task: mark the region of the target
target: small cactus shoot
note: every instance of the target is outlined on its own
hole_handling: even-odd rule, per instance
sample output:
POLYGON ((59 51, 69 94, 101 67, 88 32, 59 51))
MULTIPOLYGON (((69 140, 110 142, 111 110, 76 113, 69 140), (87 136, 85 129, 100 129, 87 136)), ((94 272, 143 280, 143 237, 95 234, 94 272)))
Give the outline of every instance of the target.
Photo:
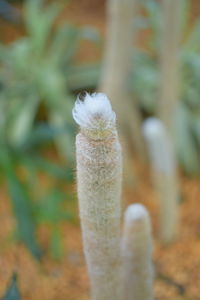
POLYGON ((153 243, 151 233, 151 225, 150 218, 148 212, 144 206, 140 204, 131 204, 127 209, 125 213, 124 232, 123 231, 122 248, 123 271, 124 291, 124 300, 153 300, 153 287, 154 273, 152 259, 153 243))

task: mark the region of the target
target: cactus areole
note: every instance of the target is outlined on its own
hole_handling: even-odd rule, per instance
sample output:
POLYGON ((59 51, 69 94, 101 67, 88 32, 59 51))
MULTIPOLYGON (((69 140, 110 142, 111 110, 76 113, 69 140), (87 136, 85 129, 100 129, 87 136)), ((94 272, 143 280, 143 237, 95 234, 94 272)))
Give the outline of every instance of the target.
POLYGON ((99 93, 93 94, 85 94, 82 100, 78 98, 73 109, 73 116, 75 120, 80 127, 80 132, 76 138, 77 181, 78 196, 84 249, 89 276, 91 284, 91 296, 92 300, 122 300, 122 283, 120 265, 120 210, 121 182, 122 166, 121 149, 116 128, 116 116, 106 95, 99 93))

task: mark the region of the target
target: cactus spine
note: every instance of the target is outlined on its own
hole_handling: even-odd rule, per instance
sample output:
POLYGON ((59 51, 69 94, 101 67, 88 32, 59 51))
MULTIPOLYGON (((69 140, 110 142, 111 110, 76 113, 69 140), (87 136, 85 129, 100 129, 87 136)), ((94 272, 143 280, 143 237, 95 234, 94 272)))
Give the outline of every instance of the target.
POLYGON ((123 274, 124 278, 124 300, 153 300, 153 285, 154 273, 153 269, 152 258, 153 244, 151 234, 151 225, 149 216, 148 212, 144 206, 140 204, 131 204, 127 209, 125 213, 125 218, 124 233, 122 243, 123 274))
POLYGON ((92 300, 122 300, 121 287, 120 254, 120 210, 121 176, 122 171, 121 160, 121 149, 116 129, 115 120, 115 113, 113 112, 109 101, 105 95, 100 93, 90 95, 86 94, 83 100, 78 99, 75 105, 73 112, 74 119, 80 126, 80 132, 76 138, 77 179, 80 214, 83 238, 84 250, 91 286, 91 292, 92 300))
POLYGON ((147 140, 149 151, 151 163, 153 171, 153 176, 160 200, 160 237, 161 241, 165 244, 170 243, 176 236, 178 229, 178 191, 177 184, 176 163, 174 149, 172 141, 166 129, 161 121, 155 118, 149 118, 144 124, 144 134, 147 140))

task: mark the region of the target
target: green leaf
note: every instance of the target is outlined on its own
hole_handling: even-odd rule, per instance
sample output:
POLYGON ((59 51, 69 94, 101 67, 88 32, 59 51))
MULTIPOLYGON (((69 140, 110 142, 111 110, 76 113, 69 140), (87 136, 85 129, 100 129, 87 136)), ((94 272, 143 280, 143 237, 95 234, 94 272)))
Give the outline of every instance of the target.
POLYGON ((181 0, 181 4, 180 19, 180 31, 182 34, 183 37, 188 28, 190 20, 191 12, 191 2, 188 0, 181 0))
POLYGON ((196 146, 195 141, 191 133, 191 124, 188 110, 187 110, 183 104, 178 107, 176 115, 176 128, 176 143, 178 154, 178 155, 180 162, 184 169, 186 173, 192 175, 197 173, 200 171, 199 152, 196 146))
POLYGON ((78 66, 74 66, 68 69, 67 74, 68 85, 71 90, 82 90, 90 88, 94 88, 98 83, 100 76, 100 64, 83 64, 78 66))
POLYGON ((57 128, 47 125, 49 124, 43 123, 39 123, 41 124, 37 124, 30 133, 25 142, 22 148, 27 151, 40 146, 44 145, 49 142, 53 141, 57 136, 64 134, 66 128, 57 128))
POLYGON ((200 110, 199 112, 197 111, 196 113, 191 115, 192 128, 194 136, 195 136, 197 143, 198 150, 200 153, 200 110))
POLYGON ((17 281, 17 275, 15 272, 12 276, 11 280, 6 291, 4 296, 3 296, 2 300, 20 300, 21 298, 21 297, 18 286, 17 281))
POLYGON ((140 52, 135 52, 133 59, 133 68, 129 83, 130 89, 133 93, 134 97, 138 102, 141 108, 145 110, 146 112, 151 114, 155 112, 157 103, 160 75, 159 70, 156 64, 148 54, 140 52))
POLYGON ((52 40, 52 42, 49 47, 49 54, 51 61, 60 63, 62 68, 65 66, 69 67, 69 64, 71 60, 75 55, 78 49, 79 43, 83 40, 88 40, 94 43, 98 46, 100 46, 102 42, 102 41, 101 37, 99 33, 95 28, 87 26, 80 28, 73 26, 69 24, 67 24, 62 27, 57 29, 57 30, 52 40))
POLYGON ((14 117, 8 121, 10 121, 10 122, 8 130, 7 129, 8 140, 13 147, 19 147, 25 143, 29 136, 30 135, 35 117, 38 104, 38 98, 34 97, 30 97, 25 101, 18 101, 17 106, 15 106, 14 117))
POLYGON ((28 76, 30 76, 30 67, 31 61, 30 63, 31 57, 31 51, 29 39, 26 37, 24 37, 17 40, 10 45, 7 49, 7 50, 6 56, 8 60, 6 65, 8 66, 9 65, 12 71, 14 76, 18 75, 18 76, 22 77, 26 74, 28 76), (9 64, 11 63, 12 65, 9 64))
POLYGON ((40 201, 38 205, 36 213, 37 221, 40 223, 46 222, 46 223, 55 225, 56 224, 58 225, 60 221, 68 220, 72 217, 70 213, 64 210, 63 204, 64 202, 66 197, 64 193, 60 189, 56 188, 52 188, 40 201))
POLYGON ((50 251, 53 259, 58 260, 60 260, 62 258, 63 254, 63 246, 62 241, 61 232, 59 228, 59 226, 54 226, 51 233, 50 247, 50 251))
POLYGON ((68 65, 71 59, 75 54, 78 47, 78 43, 80 39, 80 29, 70 24, 66 24, 59 28, 58 28, 53 37, 48 49, 49 57, 53 63, 61 64, 62 69, 63 65, 68 67, 68 65))
POLYGON ((186 42, 185 40, 184 48, 186 51, 197 52, 195 51, 199 52, 200 51, 200 47, 198 43, 197 42, 200 38, 200 19, 198 18, 194 23, 190 32, 188 36, 186 42))
POLYGON ((85 26, 80 29, 80 38, 83 39, 88 40, 93 42, 98 46, 100 46, 102 44, 102 40, 101 36, 99 32, 96 28, 89 26, 85 26))
POLYGON ((60 180, 64 180, 70 182, 72 182, 74 178, 72 169, 68 167, 61 166, 51 161, 45 159, 41 157, 37 157, 35 156, 30 159, 27 157, 23 159, 24 164, 31 167, 31 169, 33 168, 39 170, 39 171, 43 171, 55 177, 60 180))
POLYGON ((65 129, 65 131, 60 135, 55 137, 54 140, 56 144, 58 150, 61 156, 69 162, 73 162, 74 160, 74 131, 72 131, 73 128, 67 120, 66 118, 68 110, 67 108, 66 110, 66 114, 63 114, 64 110, 56 110, 51 107, 48 112, 49 116, 49 122, 53 128, 61 129, 65 129))
POLYGON ((52 62, 48 62, 44 64, 43 64, 40 69, 38 69, 37 77, 36 79, 37 85, 39 89, 41 97, 46 99, 44 100, 51 102, 55 105, 57 104, 56 101, 61 101, 57 99, 65 99, 66 101, 65 80, 64 76, 59 69, 54 67, 52 64, 52 62))
POLYGON ((57 3, 53 3, 44 8, 44 1, 42 0, 28 0, 25 4, 25 13, 24 15, 26 27, 31 37, 31 42, 33 47, 34 53, 34 54, 38 55, 42 54, 42 53, 44 49, 47 44, 48 39, 50 36, 51 30, 57 16, 60 11, 61 7, 57 3))
POLYGON ((9 194, 10 194, 13 211, 17 221, 17 227, 20 239, 24 242, 27 247, 35 258, 40 259, 42 254, 36 238, 36 226, 35 221, 33 215, 33 205, 30 198, 26 187, 18 178, 15 173, 14 167, 11 162, 7 161, 8 162, 4 166, 9 194))

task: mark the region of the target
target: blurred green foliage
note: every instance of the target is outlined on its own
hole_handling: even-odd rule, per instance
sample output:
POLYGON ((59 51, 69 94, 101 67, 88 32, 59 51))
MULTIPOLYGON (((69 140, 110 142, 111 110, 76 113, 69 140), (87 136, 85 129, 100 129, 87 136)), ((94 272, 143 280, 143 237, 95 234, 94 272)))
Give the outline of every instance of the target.
POLYGON ((67 211, 66 206, 67 202, 71 201, 72 195, 70 195, 71 191, 67 192, 66 187, 73 179, 72 169, 69 167, 60 165, 42 157, 38 152, 31 149, 31 151, 22 151, 18 152, 8 147, 1 147, 0 156, 0 161, 1 179, 6 180, 13 210, 17 224, 17 234, 15 235, 18 240, 23 242, 31 252, 35 258, 40 259, 43 252, 37 240, 37 227, 41 224, 46 224, 50 230, 51 234, 50 239, 50 245, 54 245, 50 250, 52 257, 57 259, 61 258, 61 254, 60 249, 62 248, 61 239, 60 226, 64 220, 73 220, 73 215, 67 211), (51 188, 44 189, 41 178, 44 176, 51 184, 51 188), (59 241, 55 246, 54 240, 55 240, 55 235, 58 237, 59 241), (60 253, 60 255, 56 254, 54 253, 60 253))
MULTIPOLYGON (((200 96, 200 88, 199 84, 200 74, 200 47, 198 41, 200 37, 200 19, 198 18, 192 21, 191 15, 190 0, 182 0, 181 23, 182 40, 181 41, 179 58, 180 60, 180 99, 176 114, 176 144, 178 157, 181 165, 187 174, 195 174, 200 172, 200 96)), ((144 11, 143 15, 137 17, 134 24, 140 33, 143 30, 150 29, 147 35, 146 44, 144 47, 137 48, 133 56, 133 67, 129 85, 134 97, 137 101, 143 111, 148 115, 155 115, 159 99, 160 72, 159 63, 159 53, 161 38, 161 26, 162 20, 161 3, 155 0, 143 0, 142 4, 144 11)))
POLYGON ((18 286, 17 279, 17 275, 18 274, 14 273, 8 286, 4 296, 3 296, 2 300, 20 300, 21 298, 21 297, 18 286))
POLYGON ((83 78, 89 77, 84 74, 93 73, 94 65, 75 65, 75 58, 82 40, 89 40, 99 46, 101 40, 97 31, 89 27, 78 28, 70 24, 54 25, 63 6, 59 1, 47 5, 41 0, 29 0, 24 2, 23 12, 26 35, 7 45, 0 44, 0 153, 0 172, 1 179, 6 180, 14 214, 17 222, 17 239, 24 242, 35 258, 40 259, 43 252, 37 239, 37 227, 41 224, 46 224, 50 230, 50 251, 53 258, 57 259, 61 258, 62 252, 61 225, 63 221, 72 219, 72 215, 66 210, 66 203, 71 197, 70 193, 66 193, 66 184, 72 182, 73 178, 72 163, 74 156, 74 142, 75 130, 71 115, 71 111, 74 100, 72 89, 80 90, 83 86, 82 82, 83 78), (55 146, 62 165, 46 158, 41 150, 50 145, 55 146), (42 174, 52 179, 51 188, 45 191, 39 179, 42 174), (46 112, 43 122, 38 122, 38 113, 42 108, 46 112))
POLYGON ((74 101, 74 97, 71 92, 71 85, 77 89, 82 88, 82 80, 87 72, 93 71, 93 66, 83 65, 79 67, 75 65, 74 59, 79 49, 80 41, 85 39, 90 40, 98 44, 100 40, 98 33, 93 29, 88 27, 80 28, 67 24, 57 27, 53 26, 62 6, 55 3, 50 4, 44 8, 42 0, 28 0, 24 6, 24 19, 27 35, 8 45, 0 45, 0 86, 1 124, 1 128, 4 132, 4 136, 9 144, 15 147, 19 147, 27 143, 27 139, 30 137, 39 106, 43 103, 47 111, 48 124, 60 134, 55 134, 53 139, 57 146, 59 153, 69 161, 73 160, 74 123, 71 116, 71 111, 74 101))

